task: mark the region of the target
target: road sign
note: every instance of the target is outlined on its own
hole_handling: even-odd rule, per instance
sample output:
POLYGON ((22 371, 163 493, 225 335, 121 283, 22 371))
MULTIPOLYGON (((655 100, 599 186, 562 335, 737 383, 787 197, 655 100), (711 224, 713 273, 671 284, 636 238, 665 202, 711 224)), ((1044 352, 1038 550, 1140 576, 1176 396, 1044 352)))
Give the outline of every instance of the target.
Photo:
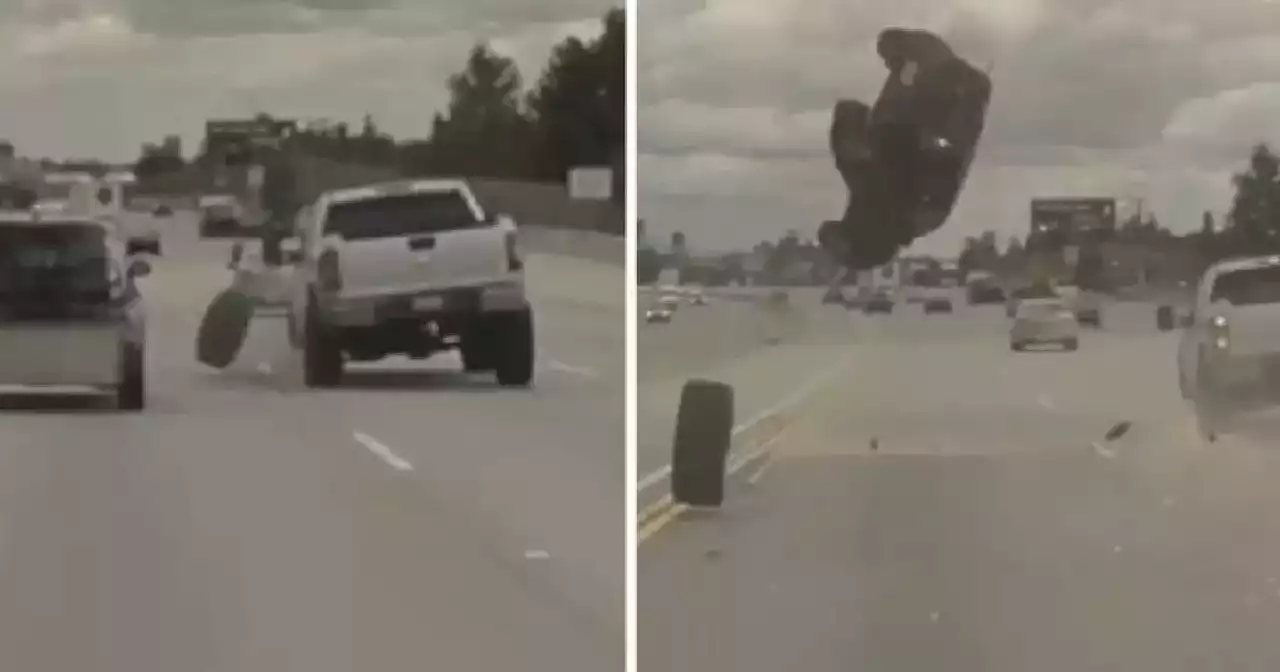
POLYGON ((1116 199, 1112 198, 1040 198, 1031 200, 1030 214, 1032 231, 1040 233, 1057 233, 1067 240, 1072 240, 1081 234, 1100 233, 1114 231, 1116 227, 1116 199))

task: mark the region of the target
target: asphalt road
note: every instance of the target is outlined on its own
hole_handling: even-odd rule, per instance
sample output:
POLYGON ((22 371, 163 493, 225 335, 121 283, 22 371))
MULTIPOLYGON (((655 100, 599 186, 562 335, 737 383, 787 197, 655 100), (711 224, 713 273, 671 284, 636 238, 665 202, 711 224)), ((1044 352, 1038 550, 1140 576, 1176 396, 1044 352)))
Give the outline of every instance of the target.
POLYGON ((1253 417, 1216 445, 1201 444, 1175 384, 1175 335, 1155 332, 1153 307, 1129 305, 1108 309, 1103 332, 1084 331, 1079 352, 1011 353, 999 306, 928 318, 909 308, 889 318, 850 318, 842 373, 814 394, 765 459, 734 474, 726 507, 717 513, 684 514, 649 538, 638 551, 639 668, 651 672, 694 670, 709 672, 893 670, 947 670, 952 672, 1280 670, 1280 493, 1280 420, 1253 417), (1109 444, 1101 437, 1122 419, 1133 423, 1128 434, 1109 444))
POLYGON ((452 355, 418 366, 400 362, 360 367, 343 390, 309 391, 298 385, 297 360, 286 350, 281 320, 256 320, 241 359, 224 373, 204 369, 193 360, 193 335, 208 299, 229 281, 227 243, 197 243, 190 216, 165 224, 165 254, 144 286, 149 308, 150 409, 138 416, 120 415, 81 400, 17 399, 8 402, 0 435, 0 643, 5 669, 98 672, 305 670, 621 670, 624 665, 624 319, 620 301, 611 307, 599 287, 623 288, 620 270, 547 257, 529 258, 529 281, 537 315, 542 362, 534 390, 503 390, 485 378, 464 376, 452 355), (596 289, 592 295, 574 295, 584 283, 596 289))

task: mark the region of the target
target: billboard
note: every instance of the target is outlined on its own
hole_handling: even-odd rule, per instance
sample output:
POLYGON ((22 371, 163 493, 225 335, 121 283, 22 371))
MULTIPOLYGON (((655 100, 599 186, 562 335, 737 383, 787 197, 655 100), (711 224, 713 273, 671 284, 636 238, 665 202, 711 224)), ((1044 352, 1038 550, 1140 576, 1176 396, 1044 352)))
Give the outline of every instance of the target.
POLYGON ((1030 215, 1032 235, 1052 234, 1057 238, 1065 242, 1078 240, 1082 236, 1114 232, 1117 226, 1116 215, 1116 198, 1106 198, 1086 197, 1084 198, 1038 198, 1031 201, 1030 215))
POLYGON ((278 146, 280 142, 289 138, 296 132, 298 122, 291 120, 261 119, 246 119, 244 120, 211 120, 206 122, 205 139, 207 153, 213 156, 246 158, 254 146, 278 146))

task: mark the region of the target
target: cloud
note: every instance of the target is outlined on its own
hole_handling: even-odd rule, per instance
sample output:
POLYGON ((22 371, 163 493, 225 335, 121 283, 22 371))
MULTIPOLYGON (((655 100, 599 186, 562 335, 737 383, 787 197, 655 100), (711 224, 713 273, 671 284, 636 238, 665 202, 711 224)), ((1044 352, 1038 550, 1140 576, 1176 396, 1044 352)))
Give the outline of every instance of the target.
POLYGON ((886 74, 874 51, 875 35, 887 25, 925 27, 946 36, 958 52, 980 67, 991 67, 995 87, 987 128, 973 174, 952 222, 921 246, 939 252, 988 227, 1012 236, 1026 231, 1027 201, 1034 196, 1098 194, 1140 198, 1172 228, 1192 229, 1205 209, 1223 211, 1230 196, 1230 174, 1246 160, 1249 146, 1261 140, 1280 140, 1280 37, 1280 3, 1252 0, 938 0, 706 0, 702 4, 651 0, 640 7, 639 84, 640 205, 650 231, 685 230, 694 243, 714 247, 747 244, 794 227, 810 233, 819 221, 840 215, 845 194, 826 149, 831 107, 837 98, 873 100, 886 74))
POLYGON ((279 115, 357 121, 368 112, 387 131, 402 137, 425 137, 433 113, 447 104, 446 79, 463 66, 469 46, 481 39, 517 61, 528 84, 540 77, 554 44, 570 35, 594 36, 613 0, 477 0, 466 4, 435 0, 251 0, 25 0, 0 4, 0 88, 6 104, 0 107, 0 136, 13 141, 20 152, 36 156, 87 157, 128 160, 137 156, 139 144, 179 132, 191 152, 198 144, 205 119, 247 116, 263 109, 279 115))

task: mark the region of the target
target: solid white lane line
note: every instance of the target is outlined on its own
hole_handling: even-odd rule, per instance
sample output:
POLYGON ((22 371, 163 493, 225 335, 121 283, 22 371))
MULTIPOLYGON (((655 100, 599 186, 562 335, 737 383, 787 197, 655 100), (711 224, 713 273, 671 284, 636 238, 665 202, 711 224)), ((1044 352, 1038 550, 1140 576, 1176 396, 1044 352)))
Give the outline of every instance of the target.
POLYGON ((398 471, 413 471, 413 465, 398 455, 388 447, 369 435, 356 431, 353 435, 355 440, 372 453, 398 471))

